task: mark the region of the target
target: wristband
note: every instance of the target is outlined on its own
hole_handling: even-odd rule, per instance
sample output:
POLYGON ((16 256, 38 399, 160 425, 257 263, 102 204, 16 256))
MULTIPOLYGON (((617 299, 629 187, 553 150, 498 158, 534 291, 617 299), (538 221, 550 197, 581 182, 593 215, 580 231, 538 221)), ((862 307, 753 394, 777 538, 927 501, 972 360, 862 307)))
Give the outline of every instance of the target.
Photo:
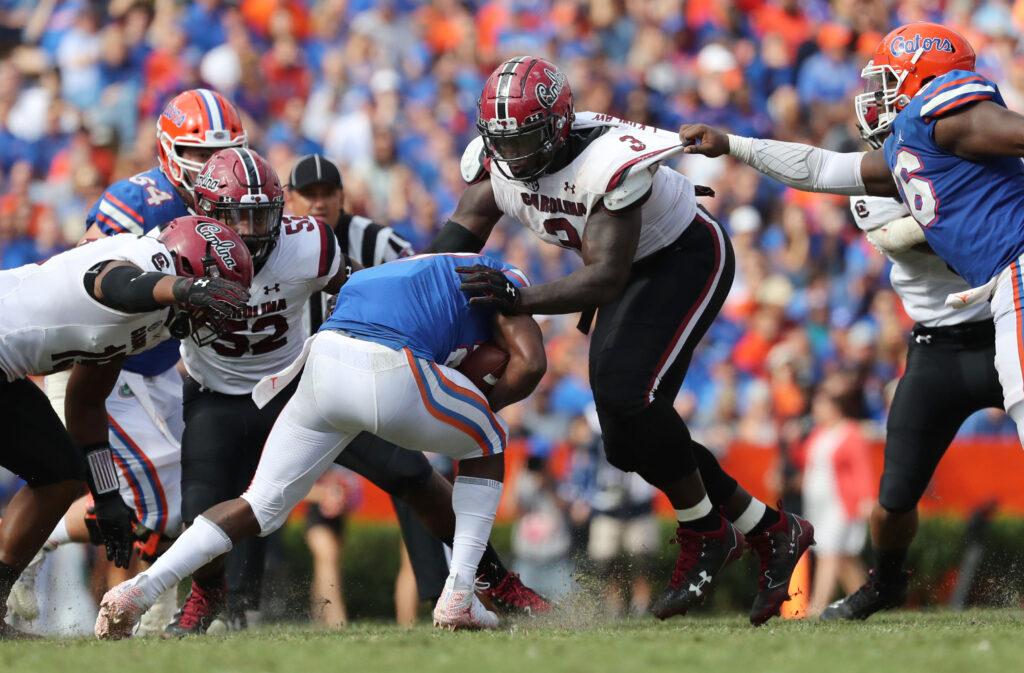
POLYGON ((88 469, 88 483, 90 490, 95 497, 118 491, 120 485, 109 442, 97 442, 83 448, 88 469))

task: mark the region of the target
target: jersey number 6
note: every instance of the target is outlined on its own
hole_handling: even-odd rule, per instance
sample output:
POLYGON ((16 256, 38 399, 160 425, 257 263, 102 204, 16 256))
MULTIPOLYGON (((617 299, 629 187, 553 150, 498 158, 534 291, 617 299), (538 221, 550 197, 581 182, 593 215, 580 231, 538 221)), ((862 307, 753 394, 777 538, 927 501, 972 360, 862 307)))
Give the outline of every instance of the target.
POLYGON ((938 199, 936 195, 931 181, 916 174, 924 167, 918 155, 909 150, 900 150, 896 156, 895 168, 893 172, 904 201, 921 227, 926 228, 934 224, 937 218, 938 199))

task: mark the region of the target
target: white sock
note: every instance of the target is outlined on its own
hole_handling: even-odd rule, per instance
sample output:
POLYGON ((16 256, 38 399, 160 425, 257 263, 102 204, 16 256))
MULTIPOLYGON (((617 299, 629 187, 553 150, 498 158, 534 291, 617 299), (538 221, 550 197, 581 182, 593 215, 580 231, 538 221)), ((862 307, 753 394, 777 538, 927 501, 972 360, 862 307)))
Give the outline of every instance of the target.
POLYGON ((66 515, 60 519, 60 520, 49 536, 45 546, 48 547, 47 551, 51 551, 61 544, 65 544, 71 542, 71 538, 67 528, 66 515))
POLYGON ((747 535, 760 521, 767 509, 766 504, 753 497, 744 512, 733 522, 734 527, 738 529, 742 534, 747 535))
POLYGON ((481 478, 458 476, 455 481, 452 496, 452 505, 456 517, 456 521, 449 577, 454 579, 454 587, 460 589, 471 589, 474 584, 479 563, 488 541, 502 493, 503 487, 502 482, 481 478))
POLYGON ((203 516, 198 516, 195 520, 156 561, 149 569, 135 577, 135 586, 141 588, 146 599, 151 604, 157 600, 162 593, 217 557, 230 551, 233 545, 230 539, 224 531, 203 516))
POLYGON ((705 495, 702 500, 695 505, 688 508, 675 510, 677 521, 681 523, 700 519, 708 515, 713 509, 712 505, 707 495, 705 495))

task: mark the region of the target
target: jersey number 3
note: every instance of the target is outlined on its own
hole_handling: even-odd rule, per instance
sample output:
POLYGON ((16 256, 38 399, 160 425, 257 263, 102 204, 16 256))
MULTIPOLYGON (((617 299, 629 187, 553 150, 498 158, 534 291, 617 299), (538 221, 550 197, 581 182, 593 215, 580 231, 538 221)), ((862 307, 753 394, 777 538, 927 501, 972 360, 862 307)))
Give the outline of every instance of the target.
POLYGON ((921 160, 913 151, 903 149, 898 152, 893 172, 904 201, 919 224, 924 228, 931 226, 937 219, 938 199, 931 181, 917 174, 923 167, 921 160))

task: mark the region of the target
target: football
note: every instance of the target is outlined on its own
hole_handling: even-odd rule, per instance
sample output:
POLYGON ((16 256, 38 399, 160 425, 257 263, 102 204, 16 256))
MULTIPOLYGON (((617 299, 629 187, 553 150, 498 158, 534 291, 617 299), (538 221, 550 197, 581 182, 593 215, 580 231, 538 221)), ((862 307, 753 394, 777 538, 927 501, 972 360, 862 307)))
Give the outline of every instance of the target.
POLYGON ((482 391, 487 394, 502 375, 509 360, 509 355, 492 342, 484 342, 472 352, 466 356, 457 369, 471 380, 482 391))

